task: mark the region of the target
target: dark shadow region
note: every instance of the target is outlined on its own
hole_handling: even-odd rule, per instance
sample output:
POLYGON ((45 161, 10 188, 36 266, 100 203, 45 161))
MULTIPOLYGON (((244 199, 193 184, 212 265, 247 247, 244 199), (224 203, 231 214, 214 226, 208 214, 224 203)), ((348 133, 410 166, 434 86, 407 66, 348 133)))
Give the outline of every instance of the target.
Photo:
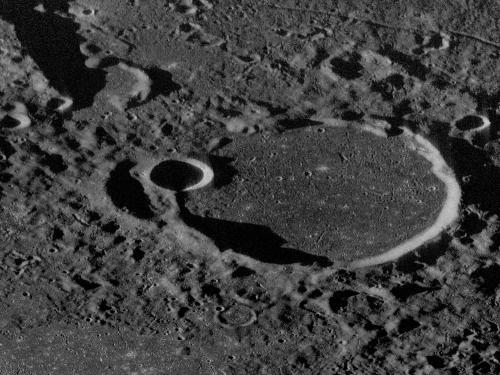
POLYGON ((230 249, 263 262, 277 264, 289 264, 298 263, 304 265, 311 265, 316 264, 320 266, 330 266, 332 263, 327 257, 317 256, 295 249, 283 247, 286 243, 284 239, 265 226, 247 223, 242 223, 194 215, 186 209, 185 204, 186 195, 183 193, 178 193, 177 198, 180 209, 180 217, 187 225, 197 230, 212 239, 214 242, 222 251, 230 249))
POLYGON ((14 25, 16 34, 22 45, 40 68, 52 86, 64 95, 68 95, 73 98, 75 109, 91 106, 95 95, 105 87, 105 72, 99 69, 93 70, 84 67, 86 58, 80 51, 80 44, 86 40, 78 35, 79 26, 72 20, 55 13, 67 14, 69 6, 69 0, 25 0, 21 1, 2 1, 0 7, 1 18, 14 25), (33 8, 42 3, 46 11, 42 13, 33 8))
POLYGON ((179 160, 167 160, 160 163, 151 170, 150 177, 151 181, 157 185, 170 190, 177 191, 181 191, 199 182, 203 177, 203 172, 198 168, 189 163, 179 160))
POLYGON ((477 285, 479 291, 480 291, 486 295, 493 295, 500 284, 500 265, 496 264, 481 267, 473 272, 471 275, 471 277, 477 285))
POLYGON ((412 57, 394 49, 391 45, 386 45, 378 51, 380 54, 389 58, 393 61, 401 65, 410 75, 415 77, 423 81, 426 80, 428 74, 431 72, 430 69, 420 62, 412 57))
POLYGON ((467 131, 475 129, 480 127, 484 125, 484 121, 481 117, 472 115, 469 115, 462 118, 455 123, 455 125, 459 130, 463 131, 467 131))
POLYGON ((232 182, 233 178, 237 175, 237 171, 231 164, 234 160, 233 158, 214 155, 209 155, 208 157, 210 165, 214 173, 214 177, 213 184, 214 188, 219 188, 223 186, 227 185, 232 182))
POLYGON ((284 118, 286 119, 282 119, 277 122, 277 126, 278 130, 283 131, 291 130, 296 129, 303 128, 311 126, 319 126, 324 124, 323 122, 311 120, 306 118, 284 118))
POLYGON ((160 95, 168 96, 168 95, 181 89, 180 85, 174 81, 171 73, 167 71, 157 67, 150 67, 144 69, 144 70, 151 80, 152 82, 150 98, 154 98, 160 95))
POLYGON ((151 208, 151 204, 140 182, 133 178, 130 174, 130 169, 136 165, 131 160, 126 160, 119 163, 111 173, 106 185, 106 191, 115 205, 120 208, 126 210, 131 214, 142 219, 150 219, 154 217, 154 214, 151 208))
POLYGON ((360 63, 361 57, 359 54, 355 53, 347 58, 334 57, 330 60, 331 68, 333 72, 344 78, 348 80, 352 80, 361 77, 363 68, 360 63))

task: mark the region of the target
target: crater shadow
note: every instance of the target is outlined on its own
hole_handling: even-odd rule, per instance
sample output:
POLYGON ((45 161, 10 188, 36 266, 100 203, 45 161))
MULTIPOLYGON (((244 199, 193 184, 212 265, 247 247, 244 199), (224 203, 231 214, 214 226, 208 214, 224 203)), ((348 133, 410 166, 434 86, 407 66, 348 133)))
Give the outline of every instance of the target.
POLYGON ((449 244, 452 238, 448 235, 442 234, 439 239, 424 245, 417 249, 405 255, 398 259, 394 266, 398 271, 406 273, 412 273, 425 267, 426 266, 436 264, 438 259, 445 254, 449 249, 449 244))
POLYGON ((362 76, 363 67, 360 63, 361 56, 356 53, 346 58, 335 57, 330 60, 330 63, 332 71, 347 80, 351 80, 359 78, 362 76))
MULTIPOLYGON (((486 151, 472 145, 463 139, 453 138, 445 149, 444 155, 447 162, 453 169, 462 186, 462 198, 463 206, 475 205, 481 210, 486 212, 490 215, 496 215, 500 216, 500 196, 497 192, 500 185, 500 168, 495 165, 486 151)), ((500 235, 494 234, 491 238, 493 242, 490 249, 497 249, 500 245, 500 235)), ((465 218, 461 223, 461 227, 471 230, 471 227, 465 218)), ((474 232, 468 232, 468 236, 475 234, 474 232)))
POLYGON ((151 203, 140 182, 133 178, 130 174, 130 169, 135 166, 135 163, 129 160, 126 160, 119 163, 111 173, 106 185, 106 191, 114 204, 119 208, 128 210, 133 215, 142 219, 150 219, 154 217, 154 214, 151 208, 151 203))
POLYGON ((401 65, 410 75, 415 77, 423 81, 426 81, 427 76, 430 72, 430 69, 420 62, 412 57, 394 49, 392 45, 385 45, 378 51, 380 54, 389 58, 393 61, 401 65))
POLYGON ((232 182, 233 178, 238 174, 235 168, 231 164, 234 160, 233 158, 214 155, 209 155, 208 157, 210 165, 214 173, 213 187, 218 188, 227 185, 232 182))
POLYGON ((304 265, 311 265, 316 264, 324 267, 333 264, 327 257, 317 256, 295 249, 283 247, 287 241, 265 226, 248 223, 242 223, 212 218, 204 217, 192 214, 185 206, 186 197, 186 193, 177 193, 177 199, 180 211, 180 217, 187 225, 197 230, 213 240, 216 245, 223 251, 231 249, 237 252, 251 257, 262 262, 276 264, 289 264, 298 263, 304 265))
POLYGON ((463 204, 468 205, 474 204, 479 208, 492 214, 500 215, 500 195, 496 194, 497 190, 500 185, 500 168, 494 165, 491 159, 487 153, 481 149, 475 147, 463 139, 453 138, 449 142, 446 148, 442 148, 442 152, 445 159, 454 171, 458 180, 461 181, 463 187, 462 196, 463 204))
POLYGON ((152 81, 151 92, 151 97, 155 97, 159 95, 163 95, 167 96, 173 92, 177 91, 181 89, 180 85, 174 81, 171 73, 167 71, 157 67, 152 67, 144 70, 152 81))
POLYGON ((2 18, 13 25, 17 36, 22 45, 40 68, 52 86, 62 94, 71 96, 74 101, 74 108, 78 109, 91 106, 94 100, 95 95, 105 87, 106 79, 106 73, 100 69, 92 70, 85 66, 86 57, 80 51, 80 44, 86 40, 78 35, 79 25, 72 20, 57 14, 55 12, 67 13, 69 8, 69 0, 25 0, 21 1, 4 1, 0 7, 0 13, 2 18), (41 3, 46 11, 42 13, 33 9, 41 3))

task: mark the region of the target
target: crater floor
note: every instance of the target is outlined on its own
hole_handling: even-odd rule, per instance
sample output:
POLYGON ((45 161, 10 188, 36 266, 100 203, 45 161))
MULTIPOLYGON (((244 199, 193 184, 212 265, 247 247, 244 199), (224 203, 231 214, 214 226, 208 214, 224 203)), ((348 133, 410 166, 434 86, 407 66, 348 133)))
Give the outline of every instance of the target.
MULTIPOLYGON (((207 226, 216 227, 221 236, 234 237, 232 245, 237 247, 252 241, 259 247, 260 236, 249 238, 238 231, 225 226, 225 221, 265 226, 283 239, 283 247, 296 249, 337 260, 350 262, 361 258, 375 256, 411 237, 431 225, 438 214, 445 196, 442 183, 431 171, 431 163, 411 149, 404 137, 382 138, 356 128, 317 127, 290 130, 277 134, 241 135, 217 152, 220 156, 232 159, 231 165, 238 173, 231 183, 218 188, 202 189, 189 193, 185 207, 193 214, 212 219, 207 226)), ((260 242, 261 251, 274 251, 260 242)))

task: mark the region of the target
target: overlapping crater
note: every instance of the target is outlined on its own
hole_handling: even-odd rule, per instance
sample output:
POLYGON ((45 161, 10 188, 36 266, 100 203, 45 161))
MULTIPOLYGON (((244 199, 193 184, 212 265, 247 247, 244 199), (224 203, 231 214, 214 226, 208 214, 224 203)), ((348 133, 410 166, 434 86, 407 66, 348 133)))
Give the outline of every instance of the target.
MULTIPOLYGON (((236 176, 224 186, 213 186, 179 194, 182 217, 186 223, 209 236, 222 249, 230 248, 263 261, 274 263, 313 263, 350 262, 378 256, 425 231, 439 218, 446 195, 445 183, 435 174, 431 160, 420 155, 410 137, 380 137, 355 127, 331 127, 312 126, 271 134, 240 135, 233 137, 232 142, 216 151, 217 155, 231 161, 230 165, 236 172, 236 176)), ((215 178, 220 171, 214 168, 215 178)))

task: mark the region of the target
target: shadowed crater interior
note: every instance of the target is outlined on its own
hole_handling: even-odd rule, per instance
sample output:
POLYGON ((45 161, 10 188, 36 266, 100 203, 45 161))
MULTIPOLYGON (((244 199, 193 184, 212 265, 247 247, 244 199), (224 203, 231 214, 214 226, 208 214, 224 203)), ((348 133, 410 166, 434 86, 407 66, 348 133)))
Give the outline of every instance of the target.
POLYGON ((130 173, 130 169, 135 166, 135 163, 129 160, 120 161, 111 173, 106 185, 106 191, 115 205, 120 208, 126 210, 131 214, 142 219, 151 219, 154 215, 153 211, 151 210, 150 201, 143 188, 140 182, 133 178, 130 173))
POLYGON ((459 120, 455 123, 455 125, 459 130, 464 131, 472 130, 480 127, 484 125, 484 121, 481 117, 473 115, 468 115, 459 120))
POLYGON ((151 170, 150 177, 151 181, 157 185, 170 190, 177 191, 181 191, 201 181, 203 177, 203 173, 202 170, 187 162, 176 160, 168 160, 160 163, 151 170))
POLYGON ((359 63, 360 57, 357 53, 347 58, 334 57, 330 61, 331 67, 333 71, 342 77, 349 80, 358 78, 362 76, 361 72, 362 68, 361 64, 359 63))

